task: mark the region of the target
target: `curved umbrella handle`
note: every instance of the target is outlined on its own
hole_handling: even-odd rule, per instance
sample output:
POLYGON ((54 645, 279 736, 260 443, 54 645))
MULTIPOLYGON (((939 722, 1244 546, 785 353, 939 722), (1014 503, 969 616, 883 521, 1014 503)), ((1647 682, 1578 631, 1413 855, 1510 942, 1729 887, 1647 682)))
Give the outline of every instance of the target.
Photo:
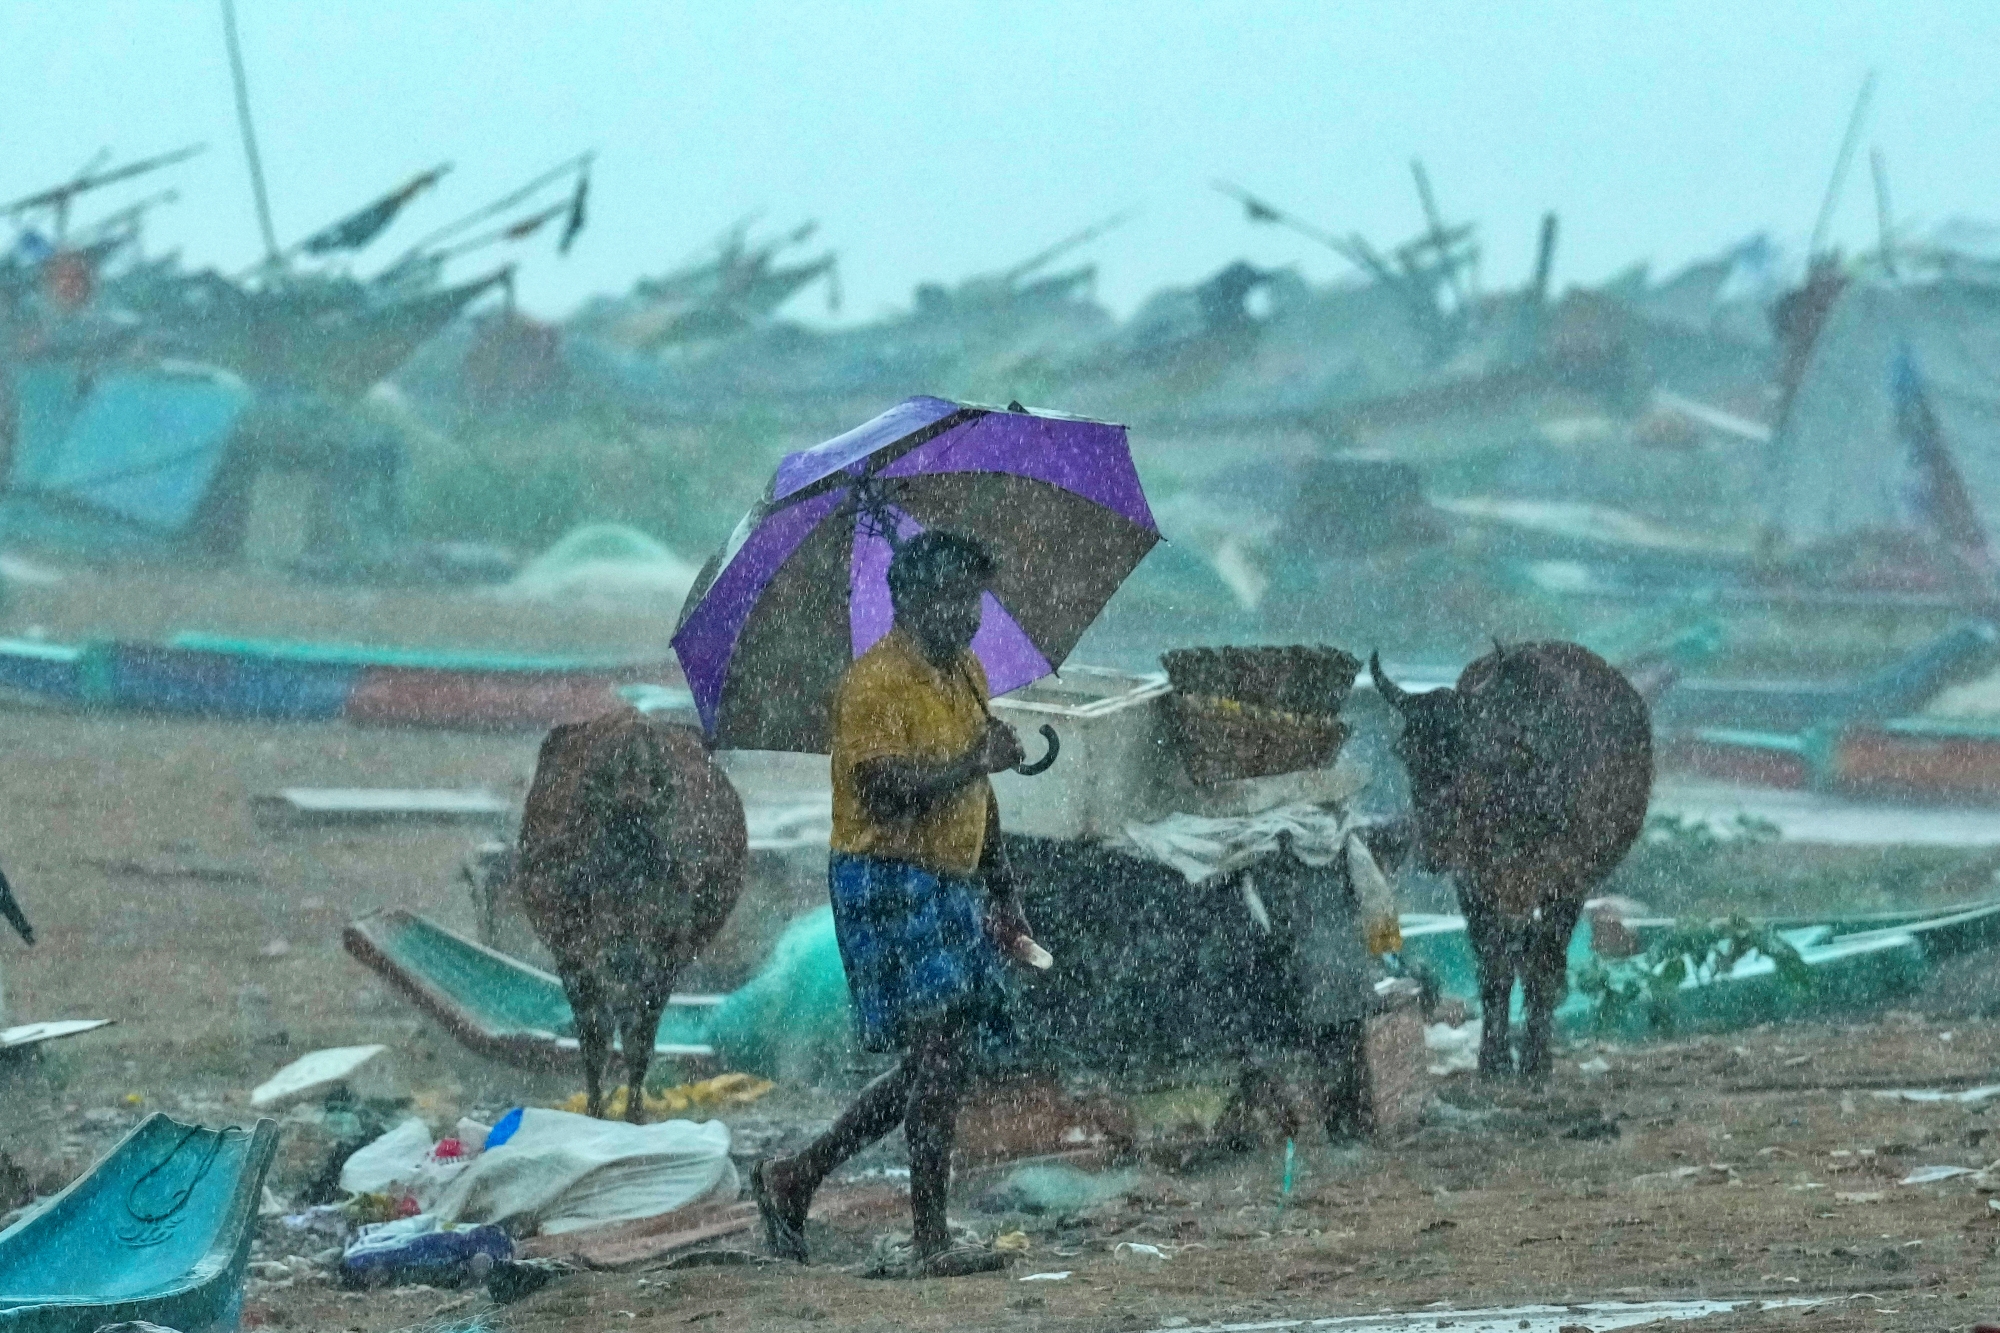
POLYGON ((1023 776, 1034 776, 1044 772, 1053 765, 1060 753, 1061 743, 1055 730, 1050 724, 1043 724, 1039 729, 1048 746, 1046 753, 1040 760, 1015 766, 1014 772, 1023 776))

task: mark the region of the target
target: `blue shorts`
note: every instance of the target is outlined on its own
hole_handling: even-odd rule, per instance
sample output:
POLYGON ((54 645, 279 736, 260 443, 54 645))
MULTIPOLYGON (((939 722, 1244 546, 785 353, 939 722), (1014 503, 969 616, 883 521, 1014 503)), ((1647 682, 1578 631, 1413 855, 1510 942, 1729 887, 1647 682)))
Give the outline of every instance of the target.
POLYGON ((953 1013, 966 1021, 981 1050, 990 1053, 1005 1047, 1013 1038, 1003 960, 984 929, 984 890, 972 880, 937 875, 910 863, 855 854, 833 853, 829 867, 829 888, 836 934, 853 1001, 861 1045, 871 1052, 906 1050, 915 1027, 953 1013))

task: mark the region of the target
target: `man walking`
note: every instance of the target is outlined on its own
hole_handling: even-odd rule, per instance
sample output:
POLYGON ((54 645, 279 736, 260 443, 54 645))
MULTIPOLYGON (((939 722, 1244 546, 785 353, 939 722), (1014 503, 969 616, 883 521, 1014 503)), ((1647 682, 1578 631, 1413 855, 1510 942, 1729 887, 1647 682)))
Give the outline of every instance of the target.
POLYGON ((989 716, 986 674, 970 647, 997 564, 980 542, 936 529, 900 545, 887 571, 895 628, 848 669, 835 697, 832 747, 833 827, 829 882, 836 932, 865 1049, 901 1052, 901 1063, 869 1084, 827 1132, 795 1155, 757 1162, 750 1181, 772 1253, 806 1262, 804 1226, 814 1191, 829 1173, 901 1123, 908 1139, 913 1220, 912 1276, 949 1276, 999 1267, 1000 1255, 953 1247, 945 1215, 957 1111, 978 1058, 1012 1037, 1001 955, 1029 932, 1004 856, 989 775, 1018 765, 1024 754, 1014 731, 989 716))

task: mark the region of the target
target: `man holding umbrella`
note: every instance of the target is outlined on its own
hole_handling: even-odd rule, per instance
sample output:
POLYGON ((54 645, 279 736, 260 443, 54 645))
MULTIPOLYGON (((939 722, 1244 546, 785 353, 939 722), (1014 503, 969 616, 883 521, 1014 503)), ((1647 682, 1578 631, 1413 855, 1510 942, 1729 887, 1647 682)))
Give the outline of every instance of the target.
POLYGON ((953 1248, 945 1206, 957 1111, 981 1055, 1011 1037, 1002 958, 1027 942, 1028 931, 1000 840, 996 807, 988 776, 1023 763, 1023 748, 1011 729, 988 714, 988 676, 971 648, 998 565, 984 544, 955 532, 934 528, 897 545, 886 571, 894 628, 848 669, 834 697, 831 765, 834 820, 829 880, 836 931, 865 1048, 902 1053, 898 1066, 873 1081, 827 1132, 795 1155, 758 1162, 751 1172, 752 1188, 773 1253, 803 1262, 807 1257, 803 1228, 815 1189, 838 1166, 901 1124, 908 1140, 913 1218, 911 1275, 948 1276, 997 1268, 1002 1260, 990 1251, 953 1248))
MULTIPOLYGON (((1055 673, 1120 584, 1160 539, 1120 424, 916 395, 838 437, 782 458, 763 497, 696 579, 672 641, 712 746, 831 754, 834 814, 829 884, 837 934, 865 1045, 903 1056, 813 1145, 752 1169, 752 1187, 774 1252, 804 1260, 803 1227, 814 1191, 831 1170, 902 1123, 909 1135, 916 1274, 939 1275, 995 1266, 992 1253, 952 1250, 945 1209, 956 1113, 979 1053, 1010 1036, 1002 956, 1050 964, 1029 935, 1004 862, 989 774, 1022 764, 1019 740, 988 716, 987 701, 1055 673)), ((1031 777, 1054 760, 1056 733, 1046 725, 1050 754, 1017 770, 1031 777)))

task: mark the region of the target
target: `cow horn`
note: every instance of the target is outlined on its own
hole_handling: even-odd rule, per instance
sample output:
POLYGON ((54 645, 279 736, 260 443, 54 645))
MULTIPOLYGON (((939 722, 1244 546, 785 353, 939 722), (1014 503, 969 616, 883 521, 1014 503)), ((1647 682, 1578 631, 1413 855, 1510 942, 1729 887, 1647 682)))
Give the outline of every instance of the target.
POLYGON ((1492 640, 1494 647, 1494 657, 1504 659, 1505 648, 1500 639, 1495 635, 1492 640))
POLYGON ((1380 662, 1378 652, 1371 652, 1369 665, 1370 673, 1378 693, 1388 705, 1397 712, 1402 713, 1408 696, 1406 692, 1395 684, 1387 675, 1380 662))

